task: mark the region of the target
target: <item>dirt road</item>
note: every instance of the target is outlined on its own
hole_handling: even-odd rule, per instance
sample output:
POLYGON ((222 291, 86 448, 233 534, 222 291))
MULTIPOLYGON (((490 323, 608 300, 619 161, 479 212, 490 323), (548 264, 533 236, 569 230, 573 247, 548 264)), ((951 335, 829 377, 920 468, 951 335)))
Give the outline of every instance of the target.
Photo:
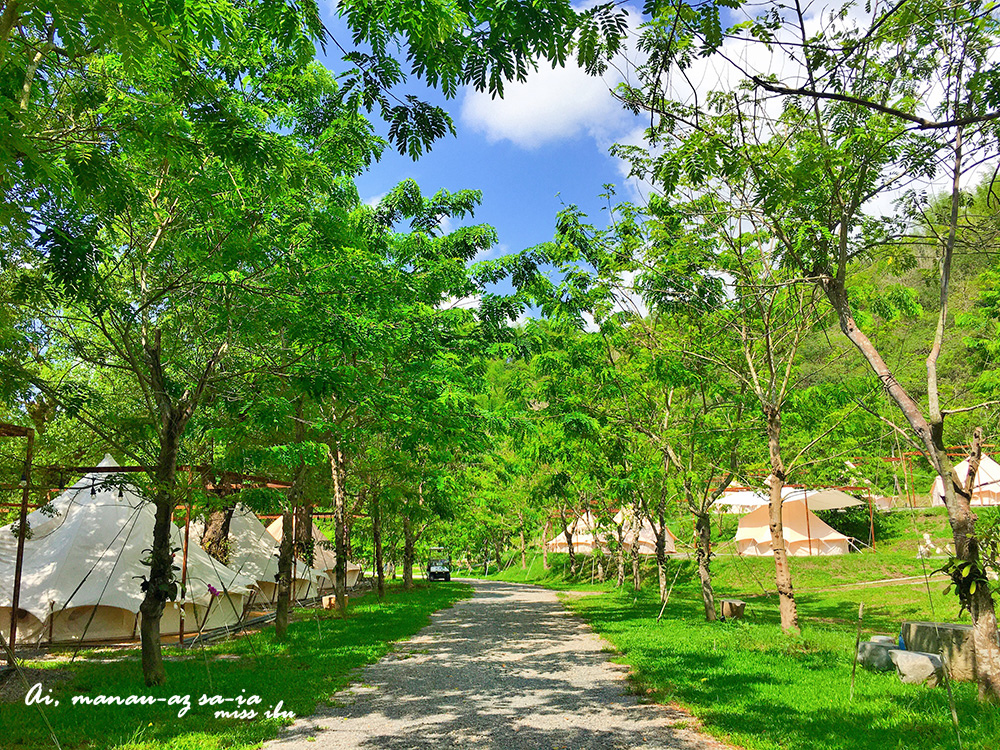
POLYGON ((725 746, 686 727, 691 717, 665 707, 640 704, 627 693, 623 667, 611 663, 602 641, 581 621, 569 615, 552 592, 531 586, 475 581, 475 596, 433 616, 433 623, 381 661, 366 668, 351 687, 335 695, 335 705, 322 707, 316 715, 297 721, 267 748, 314 750, 391 750, 460 747, 500 750, 525 748, 568 749, 722 750, 725 746))

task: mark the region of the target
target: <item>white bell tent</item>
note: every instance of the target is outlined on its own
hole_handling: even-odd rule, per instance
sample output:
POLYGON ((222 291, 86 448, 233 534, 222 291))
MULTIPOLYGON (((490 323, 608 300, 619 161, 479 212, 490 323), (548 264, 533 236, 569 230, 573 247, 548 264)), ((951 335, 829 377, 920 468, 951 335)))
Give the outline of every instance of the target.
MULTIPOLYGON (((140 605, 144 597, 139 585, 150 569, 142 562, 151 546, 155 521, 154 506, 136 494, 123 473, 94 473, 88 474, 45 507, 29 514, 30 537, 25 540, 17 626, 19 642, 83 642, 133 638, 138 631, 140 605)), ((184 630, 189 633, 240 622, 253 581, 223 566, 192 543, 188 551, 185 601, 166 603, 161 622, 161 635, 179 634, 182 605, 184 614, 184 630)), ((13 582, 18 539, 13 524, 0 529, 0 579, 13 582)), ((13 589, 8 585, 0 591, 0 630, 9 637, 13 589)), ((171 548, 184 547, 181 529, 171 526, 171 548)), ((110 468, 119 466, 107 455, 99 467, 110 468)), ((174 564, 182 566, 182 553, 177 552, 174 564)))
MULTIPOLYGON (((981 459, 975 478, 970 504, 975 506, 992 505, 1000 505, 1000 465, 988 456, 983 455, 981 459)), ((945 498, 944 487, 941 477, 936 477, 931 490, 932 506, 945 506, 945 498)), ((954 470, 958 477, 963 483, 967 481, 969 470, 969 460, 964 460, 955 466, 954 470)))
MULTIPOLYGON (((573 546, 574 554, 591 554, 595 548, 600 548, 604 546, 601 537, 597 520, 592 512, 588 511, 573 521, 569 528, 573 546)), ((556 553, 568 553, 569 545, 564 534, 561 530, 557 535, 545 543, 546 551, 556 553)))
MULTIPOLYGON (((318 571, 326 576, 332 586, 335 580, 336 556, 331 540, 313 522, 312 526, 313 552, 313 567, 318 571)), ((347 561, 347 587, 351 588, 356 585, 362 573, 362 568, 355 562, 347 561)), ((283 536, 282 518, 278 517, 266 529, 279 544, 283 536)))
MULTIPOLYGON (((847 554, 850 550, 848 537, 838 532, 820 519, 799 500, 788 500, 782 503, 782 520, 786 549, 789 556, 828 555, 847 554)), ((763 506, 740 519, 735 539, 738 553, 747 556, 773 556, 772 542, 769 524, 769 507, 763 506)))
MULTIPOLYGON (((629 550, 637 543, 639 555, 655 556, 657 535, 654 527, 648 518, 644 517, 637 533, 634 529, 631 520, 633 514, 621 508, 613 519, 615 524, 624 528, 623 540, 625 548, 629 550)), ((666 527, 665 554, 672 554, 676 552, 675 542, 677 537, 666 527)))
MULTIPOLYGON (((274 603, 277 597, 278 543, 252 511, 242 504, 237 504, 231 517, 228 536, 229 554, 229 567, 237 573, 255 580, 263 601, 274 603)), ((292 594, 294 599, 304 599, 317 596, 321 590, 332 585, 323 572, 311 568, 299 562, 293 567, 292 594)), ((200 519, 191 523, 191 538, 201 543, 205 530, 205 522, 200 519)))

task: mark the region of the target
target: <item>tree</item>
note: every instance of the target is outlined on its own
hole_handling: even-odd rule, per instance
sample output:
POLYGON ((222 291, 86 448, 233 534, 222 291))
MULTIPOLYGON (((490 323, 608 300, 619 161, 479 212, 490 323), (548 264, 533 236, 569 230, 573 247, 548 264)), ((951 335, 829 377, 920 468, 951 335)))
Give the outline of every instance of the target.
MULTIPOLYGON (((785 21, 779 13, 745 28, 765 42, 801 48, 801 81, 793 84, 744 70, 750 83, 743 90, 706 97, 712 111, 696 103, 670 101, 659 82, 648 76, 646 84, 623 93, 632 106, 649 110, 662 118, 649 136, 684 145, 668 148, 669 156, 646 159, 631 151, 669 193, 683 173, 698 184, 720 179, 728 186, 745 185, 766 229, 776 239, 776 257, 784 267, 818 287, 835 313, 844 332, 905 418, 910 436, 943 480, 958 557, 957 569, 970 574, 955 577, 962 605, 972 611, 976 644, 984 665, 979 677, 982 696, 1000 697, 1000 654, 992 598, 987 586, 971 584, 980 574, 973 516, 968 504, 968 488, 955 478, 945 448, 945 418, 956 410, 942 406, 938 380, 939 362, 948 327, 948 301, 954 250, 960 226, 961 183, 971 164, 985 157, 997 137, 993 65, 987 52, 996 44, 997 18, 978 3, 955 6, 931 2, 872 6, 872 23, 859 25, 831 23, 809 36, 801 7, 785 21), (915 175, 930 179, 941 166, 951 181, 951 212, 939 239, 940 268, 937 327, 926 363, 927 405, 922 406, 912 390, 905 388, 871 337, 859 326, 851 281, 887 247, 899 248, 913 223, 877 221, 864 212, 869 200, 915 175), (779 116, 752 95, 756 89, 784 96, 779 116)), ((690 64, 690 57, 651 35, 646 39, 658 54, 656 65, 690 64)), ((889 306, 908 303, 906 299, 888 297, 889 306)), ((721 37, 708 47, 719 49, 721 37)))
MULTIPOLYGON (((38 318, 63 343, 65 356, 88 363, 90 377, 105 376, 119 385, 118 403, 87 403, 87 382, 78 382, 76 417, 114 443, 123 403, 135 409, 140 421, 153 426, 138 450, 125 450, 141 463, 153 465, 153 499, 157 516, 146 595, 142 607, 143 665, 147 684, 160 684, 165 678, 159 647, 159 620, 165 601, 175 596, 168 532, 175 499, 176 471, 188 422, 220 383, 240 377, 243 368, 253 371, 262 365, 257 342, 264 305, 282 274, 276 271, 277 249, 296 241, 289 230, 314 200, 312 182, 334 181, 363 167, 378 146, 364 122, 351 113, 324 105, 321 100, 336 88, 319 69, 297 67, 272 50, 271 39, 247 34, 238 54, 221 48, 205 76, 196 76, 170 59, 123 77, 114 56, 93 61, 88 70, 87 84, 104 86, 104 96, 115 100, 118 90, 149 92, 150 102, 125 100, 109 119, 149 120, 149 132, 120 144, 109 159, 122 182, 115 194, 127 196, 123 206, 111 207, 96 199, 91 208, 113 217, 85 237, 97 271, 84 287, 65 289, 52 306, 45 305, 49 288, 44 277, 29 277, 38 318), (213 78, 215 70, 230 69, 237 73, 262 62, 268 73, 230 88, 213 78), (162 95, 170 85, 189 86, 200 92, 200 100, 171 102, 162 95), (322 139, 354 138, 368 145, 355 151, 324 150, 322 139), (255 99, 281 81, 285 87, 263 107, 255 99), (174 139, 178 122, 183 122, 188 136, 180 142, 174 139), (285 135, 272 131, 277 122, 285 124, 285 135)), ((42 246, 81 241, 52 228, 41 235, 42 246)), ((37 387, 67 403, 67 389, 37 379, 37 387)), ((267 37, 266 27, 252 30, 267 37)))

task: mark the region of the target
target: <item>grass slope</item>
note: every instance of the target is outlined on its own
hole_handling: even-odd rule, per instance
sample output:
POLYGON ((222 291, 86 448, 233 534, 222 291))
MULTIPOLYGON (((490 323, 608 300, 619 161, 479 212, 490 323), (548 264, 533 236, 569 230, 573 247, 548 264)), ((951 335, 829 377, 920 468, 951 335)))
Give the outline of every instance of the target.
MULTIPOLYGON (((113 653, 114 661, 99 661, 97 652, 71 666, 61 660, 33 663, 26 666, 72 670, 72 678, 51 692, 61 704, 44 708, 65 750, 112 748, 116 750, 213 750, 217 748, 250 748, 276 736, 278 729, 288 720, 259 718, 251 721, 214 718, 217 709, 234 710, 233 702, 221 706, 197 705, 202 695, 227 697, 260 695, 262 712, 283 701, 282 711, 293 711, 298 717, 313 713, 318 704, 349 683, 355 670, 386 655, 396 642, 414 634, 429 622, 430 614, 472 594, 470 586, 456 583, 419 587, 412 592, 392 591, 382 603, 370 594, 353 602, 346 620, 324 611, 298 610, 285 644, 275 642, 273 626, 258 634, 200 649, 165 648, 169 684, 159 688, 143 687, 138 650, 113 653), (71 706, 72 696, 101 695, 190 696, 191 708, 183 718, 177 718, 178 708, 161 703, 151 706, 71 706)), ((20 703, 0 704, 0 748, 53 748, 35 707, 20 703)))

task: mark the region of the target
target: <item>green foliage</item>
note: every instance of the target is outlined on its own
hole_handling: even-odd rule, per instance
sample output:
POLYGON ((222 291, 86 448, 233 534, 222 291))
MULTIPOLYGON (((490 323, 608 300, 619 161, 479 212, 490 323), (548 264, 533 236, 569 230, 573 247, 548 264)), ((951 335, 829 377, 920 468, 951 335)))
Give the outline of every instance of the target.
POLYGON ((843 534, 868 544, 871 536, 872 527, 876 543, 896 537, 906 522, 899 514, 878 510, 871 514, 867 506, 862 505, 836 510, 816 511, 817 516, 836 530, 843 534))

